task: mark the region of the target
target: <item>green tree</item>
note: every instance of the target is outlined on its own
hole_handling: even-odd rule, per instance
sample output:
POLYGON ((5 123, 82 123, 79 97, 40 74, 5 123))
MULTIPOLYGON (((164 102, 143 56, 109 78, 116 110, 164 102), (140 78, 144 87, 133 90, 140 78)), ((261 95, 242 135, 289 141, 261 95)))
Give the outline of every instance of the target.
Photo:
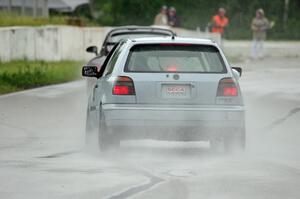
POLYGON ((227 35, 228 39, 251 39, 250 23, 255 14, 256 9, 263 8, 269 20, 277 22, 275 26, 269 33, 269 38, 274 39, 300 39, 300 12, 298 11, 300 8, 300 0, 290 0, 289 5, 289 17, 284 27, 283 21, 284 9, 284 4, 285 0, 221 0, 149 0, 90 0, 93 12, 96 17, 99 24, 104 25, 118 26, 121 25, 151 25, 155 16, 159 11, 162 5, 173 6, 175 7, 180 18, 182 27, 190 29, 195 29, 199 27, 203 30, 216 12, 219 6, 227 9, 227 15, 230 19, 230 23, 228 28, 227 35))

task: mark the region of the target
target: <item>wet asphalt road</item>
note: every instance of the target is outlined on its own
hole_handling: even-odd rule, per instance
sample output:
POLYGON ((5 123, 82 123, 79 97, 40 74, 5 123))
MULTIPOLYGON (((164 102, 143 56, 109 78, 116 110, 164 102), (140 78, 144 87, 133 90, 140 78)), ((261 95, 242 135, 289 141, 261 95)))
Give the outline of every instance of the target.
POLYGON ((8 95, 0 96, 0 198, 40 198, 168 198, 245 199, 300 198, 300 126, 300 58, 269 58, 261 61, 251 61, 238 64, 244 68, 241 84, 247 109, 246 119, 247 131, 247 148, 245 153, 226 156, 212 154, 207 143, 199 143, 163 142, 148 140, 123 142, 119 151, 102 154, 96 151, 89 152, 84 149, 84 130, 86 103, 85 82, 81 81, 47 87, 8 95))

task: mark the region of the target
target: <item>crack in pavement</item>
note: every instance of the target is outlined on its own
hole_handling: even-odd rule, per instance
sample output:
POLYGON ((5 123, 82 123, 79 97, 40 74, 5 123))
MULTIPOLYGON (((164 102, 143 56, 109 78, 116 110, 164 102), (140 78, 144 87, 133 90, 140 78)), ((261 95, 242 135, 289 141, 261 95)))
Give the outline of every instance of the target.
POLYGON ((149 178, 149 182, 148 183, 135 186, 131 187, 126 190, 116 194, 106 197, 106 199, 121 199, 130 197, 137 194, 148 190, 154 186, 160 183, 165 181, 165 180, 161 178, 151 174, 145 171, 139 170, 135 170, 135 172, 137 172, 143 175, 148 178, 149 178))
MULTIPOLYGON (((130 168, 129 170, 135 172, 133 173, 138 173, 148 178, 149 182, 142 184, 134 186, 132 186, 118 193, 112 194, 109 196, 105 198, 107 199, 121 199, 130 197, 137 194, 148 190, 154 186, 164 181, 166 181, 165 180, 150 173, 144 170, 138 169, 134 169, 130 168)), ((39 156, 36 158, 47 158, 45 159, 52 158, 56 158, 69 155, 76 153, 79 153, 79 151, 65 151, 67 152, 56 153, 48 155, 43 156, 39 156)), ((61 170, 50 170, 53 171, 59 171, 65 173, 66 171, 70 172, 79 171, 77 170, 64 169, 61 170)), ((99 171, 104 171, 102 170, 96 169, 98 170, 93 170, 92 173, 99 173, 99 171)), ((80 172, 85 173, 90 173, 87 171, 80 170, 80 172)))
POLYGON ((292 109, 286 116, 276 120, 270 124, 266 127, 264 127, 268 130, 271 130, 275 128, 277 126, 281 124, 287 120, 288 118, 292 116, 298 112, 300 112, 300 107, 299 107, 292 109))
POLYGON ((68 151, 64 152, 56 153, 52 154, 43 156, 39 156, 36 158, 57 158, 63 156, 71 155, 72 154, 78 153, 81 151, 68 151))

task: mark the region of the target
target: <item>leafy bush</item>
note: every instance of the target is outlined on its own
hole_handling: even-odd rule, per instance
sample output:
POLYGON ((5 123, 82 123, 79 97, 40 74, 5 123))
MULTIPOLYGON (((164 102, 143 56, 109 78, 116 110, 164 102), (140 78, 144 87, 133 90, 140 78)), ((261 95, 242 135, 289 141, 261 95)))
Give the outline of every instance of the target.
POLYGON ((84 16, 81 16, 76 18, 68 16, 61 15, 59 14, 52 16, 51 17, 51 14, 49 18, 34 18, 30 16, 22 16, 18 14, 14 13, 12 13, 2 12, 4 11, 0 12, 0 27, 9 26, 32 26, 53 25, 82 25, 80 26, 89 25, 95 25, 95 24, 84 16), (80 24, 74 24, 75 19, 76 20, 80 21, 80 24))
POLYGON ((38 26, 50 24, 55 25, 59 25, 66 24, 67 20, 67 18, 62 16, 56 16, 48 18, 35 18, 28 16, 21 16, 17 14, 4 12, 0 12, 0 18, 1 18, 0 22, 0 26, 38 26))

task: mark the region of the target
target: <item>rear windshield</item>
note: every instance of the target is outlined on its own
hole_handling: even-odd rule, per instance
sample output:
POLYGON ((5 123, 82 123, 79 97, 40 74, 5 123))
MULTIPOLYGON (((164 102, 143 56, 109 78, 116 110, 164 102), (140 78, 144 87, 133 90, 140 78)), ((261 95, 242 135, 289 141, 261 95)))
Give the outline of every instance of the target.
POLYGON ((195 73, 226 73, 226 68, 222 58, 217 48, 213 46, 205 45, 176 44, 152 44, 150 45, 136 45, 131 48, 130 52, 125 68, 125 72, 144 72, 155 73, 172 72, 195 73))

